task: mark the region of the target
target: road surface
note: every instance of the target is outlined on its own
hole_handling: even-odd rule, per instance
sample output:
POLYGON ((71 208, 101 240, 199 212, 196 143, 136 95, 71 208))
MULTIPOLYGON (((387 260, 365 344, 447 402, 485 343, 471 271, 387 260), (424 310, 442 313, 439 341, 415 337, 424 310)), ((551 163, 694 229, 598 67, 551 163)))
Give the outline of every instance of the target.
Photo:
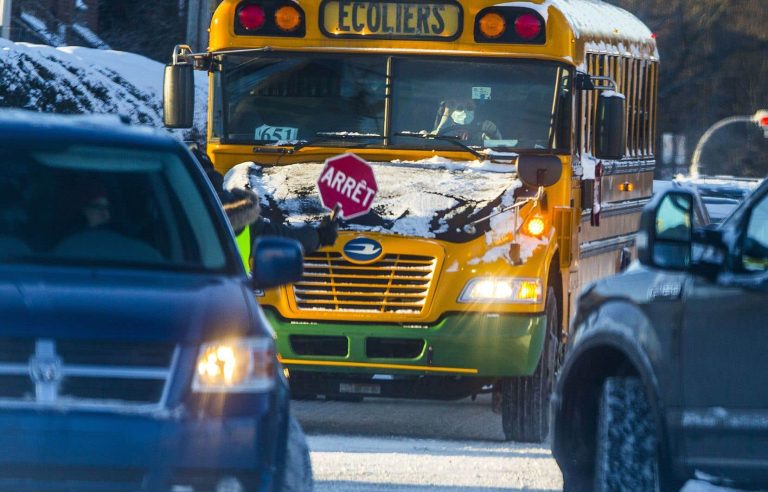
POLYGON ((562 489, 562 477, 546 445, 532 445, 504 442, 499 415, 492 413, 489 397, 484 396, 475 401, 444 402, 370 399, 357 403, 326 401, 293 401, 293 410, 307 433, 311 451, 317 491, 484 491, 553 491, 562 489))
MULTIPOLYGON (((481 396, 475 402, 469 399, 453 402, 370 399, 355 403, 319 400, 313 401, 292 401, 292 409, 308 435, 317 492, 360 492, 373 491, 458 492, 533 491, 538 492, 562 490, 562 476, 550 452, 548 443, 537 445, 504 442, 499 415, 492 413, 489 396, 481 396)), ((713 486, 700 481, 689 481, 681 492, 725 492, 733 490, 713 486)))

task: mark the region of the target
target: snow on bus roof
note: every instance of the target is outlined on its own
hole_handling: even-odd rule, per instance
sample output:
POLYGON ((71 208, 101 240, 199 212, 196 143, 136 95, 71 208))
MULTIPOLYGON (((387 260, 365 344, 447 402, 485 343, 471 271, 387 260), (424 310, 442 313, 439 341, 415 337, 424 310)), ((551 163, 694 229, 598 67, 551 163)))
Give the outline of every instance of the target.
POLYGON ((510 6, 530 8, 537 11, 547 20, 550 6, 560 11, 572 28, 576 38, 590 37, 607 38, 618 38, 633 42, 649 42, 652 38, 652 33, 645 24, 628 11, 600 0, 546 0, 542 2, 512 2, 499 4, 499 6, 510 6))
POLYGON ((644 23, 628 11, 600 0, 551 0, 549 3, 562 12, 566 19, 573 29, 576 38, 586 37, 621 38, 635 42, 649 42, 652 38, 652 33, 644 23))

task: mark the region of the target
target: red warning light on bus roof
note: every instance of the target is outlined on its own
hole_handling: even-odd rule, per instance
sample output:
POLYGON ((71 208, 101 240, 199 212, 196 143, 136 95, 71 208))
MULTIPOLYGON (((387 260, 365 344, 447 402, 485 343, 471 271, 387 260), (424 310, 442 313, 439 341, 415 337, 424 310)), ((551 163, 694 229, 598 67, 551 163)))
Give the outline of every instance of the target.
POLYGON ((253 31, 260 29, 265 23, 266 16, 262 6, 250 4, 252 5, 247 5, 241 8, 238 13, 239 24, 246 30, 253 31))
POLYGON ((528 40, 534 39, 540 34, 542 27, 541 21, 536 15, 525 13, 517 17, 514 23, 514 28, 516 33, 520 38, 528 40))

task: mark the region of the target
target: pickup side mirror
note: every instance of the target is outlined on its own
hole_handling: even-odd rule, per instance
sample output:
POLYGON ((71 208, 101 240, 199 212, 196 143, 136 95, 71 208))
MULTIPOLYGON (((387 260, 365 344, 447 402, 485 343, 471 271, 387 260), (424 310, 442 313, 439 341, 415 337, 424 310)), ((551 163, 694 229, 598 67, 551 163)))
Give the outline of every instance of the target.
POLYGON ((165 66, 163 86, 163 115, 164 125, 169 128, 189 128, 193 127, 194 107, 194 68, 192 64, 179 60, 186 53, 192 51, 188 46, 180 45, 175 47, 171 64, 165 66))
POLYGON ((615 91, 605 91, 600 93, 597 106, 597 119, 595 137, 595 150, 594 154, 598 159, 615 160, 621 159, 624 155, 626 148, 625 113, 625 96, 615 91))
POLYGON ((257 289, 264 289, 295 282, 301 279, 303 271, 303 250, 301 245, 297 240, 271 236, 266 236, 255 239, 252 251, 253 268, 252 275, 252 288, 257 289))
POLYGON ((641 215, 640 226, 636 240, 638 259, 644 265, 652 266, 675 270, 686 270, 691 266, 692 258, 693 230, 693 207, 694 197, 692 193, 686 190, 670 190, 655 196, 645 207, 641 215))

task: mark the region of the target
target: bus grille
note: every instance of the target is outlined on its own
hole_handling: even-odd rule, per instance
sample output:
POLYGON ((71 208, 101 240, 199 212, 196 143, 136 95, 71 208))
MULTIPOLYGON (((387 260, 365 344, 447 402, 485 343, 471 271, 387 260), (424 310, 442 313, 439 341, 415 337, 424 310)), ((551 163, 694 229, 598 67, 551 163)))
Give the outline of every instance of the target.
POLYGON ((375 263, 363 265, 351 263, 335 252, 322 252, 309 255, 305 258, 304 275, 301 281, 293 285, 293 289, 297 308, 304 311, 365 312, 375 313, 420 314, 424 311, 437 260, 433 257, 401 254, 388 254, 375 263))

